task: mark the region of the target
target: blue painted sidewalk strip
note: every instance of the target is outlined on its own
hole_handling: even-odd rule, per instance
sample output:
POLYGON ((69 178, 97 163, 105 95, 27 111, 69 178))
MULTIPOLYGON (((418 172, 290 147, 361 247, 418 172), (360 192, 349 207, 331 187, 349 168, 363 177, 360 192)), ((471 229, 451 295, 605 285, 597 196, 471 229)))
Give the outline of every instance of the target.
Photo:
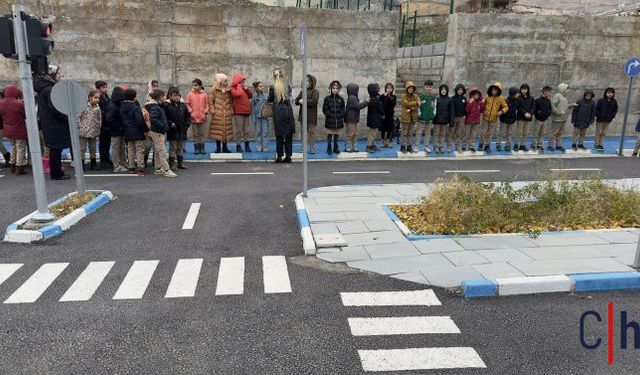
POLYGON ((310 223, 308 217, 306 209, 301 209, 297 211, 298 215, 298 221, 300 230, 301 229, 305 227, 310 227, 310 223))
POLYGON ((578 292, 597 291, 622 290, 640 289, 640 273, 636 272, 623 272, 619 273, 605 273, 568 275, 575 283, 574 291, 578 292))
POLYGON ((495 296, 497 293, 497 283, 491 280, 480 279, 478 280, 464 280, 461 285, 461 288, 464 296, 468 298, 480 297, 484 297, 495 296))

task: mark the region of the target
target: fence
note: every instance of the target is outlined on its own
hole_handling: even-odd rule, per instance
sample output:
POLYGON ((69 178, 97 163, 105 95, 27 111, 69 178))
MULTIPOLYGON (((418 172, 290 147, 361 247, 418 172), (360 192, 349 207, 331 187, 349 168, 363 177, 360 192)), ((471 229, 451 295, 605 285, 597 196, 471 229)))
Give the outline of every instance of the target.
POLYGON ((418 11, 414 11, 412 16, 402 15, 400 26, 399 47, 412 46, 438 43, 446 41, 448 29, 448 14, 425 14, 419 15, 418 11))
POLYGON ((392 11, 398 8, 395 4, 394 0, 379 0, 375 1, 367 0, 303 0, 297 0, 296 7, 303 8, 337 9, 352 10, 375 10, 392 11))

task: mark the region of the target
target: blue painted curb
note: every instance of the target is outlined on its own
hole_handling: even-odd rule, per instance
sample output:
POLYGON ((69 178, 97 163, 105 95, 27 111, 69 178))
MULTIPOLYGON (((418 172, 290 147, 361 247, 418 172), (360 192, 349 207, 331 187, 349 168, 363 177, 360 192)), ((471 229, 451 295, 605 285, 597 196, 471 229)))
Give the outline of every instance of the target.
POLYGON ((83 207, 87 216, 91 214, 101 207, 105 205, 110 201, 109 197, 106 194, 102 193, 85 205, 83 207))
POLYGON ((578 292, 599 291, 621 290, 640 289, 640 273, 636 272, 628 272, 624 273, 610 273, 588 274, 584 274, 568 275, 575 282, 574 291, 578 292))
POLYGON ((389 208, 385 205, 383 205, 382 208, 385 213, 394 221, 401 222, 400 218, 389 208))
POLYGON ((299 229, 301 229, 305 227, 310 227, 310 223, 308 217, 308 215, 306 209, 301 209, 297 211, 298 215, 298 219, 299 229))
POLYGON ((491 280, 479 279, 481 280, 466 280, 462 282, 461 287, 464 296, 468 298, 483 297, 488 297, 497 295, 497 283, 491 280))
POLYGON ((53 224, 42 228, 38 230, 43 236, 43 240, 44 240, 60 235, 63 231, 60 225, 54 224, 53 224))

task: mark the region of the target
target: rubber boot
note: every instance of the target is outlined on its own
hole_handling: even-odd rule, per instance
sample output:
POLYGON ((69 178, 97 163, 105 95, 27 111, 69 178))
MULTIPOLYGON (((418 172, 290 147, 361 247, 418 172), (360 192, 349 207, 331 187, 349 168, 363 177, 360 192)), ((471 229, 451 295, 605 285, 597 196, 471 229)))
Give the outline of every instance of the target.
POLYGON ((101 170, 101 168, 98 164, 96 159, 94 158, 92 159, 90 159, 90 169, 93 170, 101 170))
POLYGON ((189 169, 185 166, 184 165, 184 157, 179 155, 178 157, 177 155, 177 168, 180 169, 184 170, 189 169))
POLYGON ((150 153, 145 153, 144 156, 144 168, 146 169, 148 164, 149 154, 150 153))
POLYGON ((173 157, 169 157, 168 159, 168 163, 171 171, 175 172, 176 170, 177 172, 177 166, 175 164, 175 158, 173 157))
POLYGON ((327 138, 327 154, 330 155, 333 153, 332 147, 331 144, 332 140, 332 136, 330 135, 328 135, 327 138))
POLYGON ((236 144, 236 153, 242 153, 242 148, 240 144, 236 144))
POLYGON ((339 136, 335 135, 333 137, 333 151, 337 156, 340 152, 340 151, 338 143, 338 137, 339 136))
POLYGON ((216 148, 215 153, 221 153, 222 151, 221 143, 220 141, 216 141, 216 148))
POLYGON ((222 143, 223 147, 223 152, 226 153, 231 153, 231 152, 228 147, 227 144, 228 143, 222 143))
POLYGON ((194 154, 196 155, 200 154, 200 144, 198 143, 194 143, 194 154))
POLYGON ((5 162, 5 167, 9 167, 10 159, 10 153, 8 152, 4 153, 3 155, 5 162))
POLYGON ((18 175, 25 175, 28 173, 24 170, 24 166, 15 166, 15 174, 18 175))
POLYGON ((251 148, 250 147, 250 142, 246 141, 245 141, 244 145, 245 149, 245 152, 248 153, 252 152, 251 148))

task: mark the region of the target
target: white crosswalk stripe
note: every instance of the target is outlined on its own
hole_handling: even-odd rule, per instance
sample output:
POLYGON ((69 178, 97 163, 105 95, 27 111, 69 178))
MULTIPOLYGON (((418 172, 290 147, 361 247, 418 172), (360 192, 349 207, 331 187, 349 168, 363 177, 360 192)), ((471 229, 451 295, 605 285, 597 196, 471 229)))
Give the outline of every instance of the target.
POLYGON ((431 289, 425 290, 408 291, 386 292, 367 292, 345 293, 341 293, 342 302, 344 306, 438 306, 442 304, 431 289))
POLYGON ((244 293, 244 257, 224 257, 221 258, 215 295, 240 295, 244 293))
POLYGON ((416 317, 385 317, 363 318, 348 318, 348 322, 353 336, 395 335, 408 334, 441 334, 452 333, 450 334, 460 333, 460 330, 449 316, 420 316, 416 317))
POLYGON ((145 261, 135 261, 129 270, 119 288, 113 297, 114 300, 131 299, 138 299, 142 298, 155 271, 159 262, 158 260, 149 260, 145 261))
POLYGON ((203 261, 203 259, 180 259, 177 264, 175 269, 165 296, 165 298, 189 297, 193 297, 197 286, 203 261))
POLYGON ((382 350, 358 350, 362 365, 364 371, 396 371, 461 368, 485 368, 486 366, 480 357, 474 349, 469 347, 439 347, 435 348, 414 348, 382 350))
POLYGON ((115 263, 116 262, 91 262, 80 275, 66 292, 60 299, 61 302, 72 301, 89 301, 93 295, 109 272, 115 263))
POLYGON ((0 264, 0 285, 5 281, 19 269, 24 265, 22 264, 0 264))
POLYGON ((70 263, 48 263, 43 265, 4 302, 5 304, 32 303, 36 301, 65 269, 70 263))
POLYGON ((263 268, 264 292, 268 294, 275 293, 291 293, 292 291, 286 261, 284 256, 262 256, 263 268))

